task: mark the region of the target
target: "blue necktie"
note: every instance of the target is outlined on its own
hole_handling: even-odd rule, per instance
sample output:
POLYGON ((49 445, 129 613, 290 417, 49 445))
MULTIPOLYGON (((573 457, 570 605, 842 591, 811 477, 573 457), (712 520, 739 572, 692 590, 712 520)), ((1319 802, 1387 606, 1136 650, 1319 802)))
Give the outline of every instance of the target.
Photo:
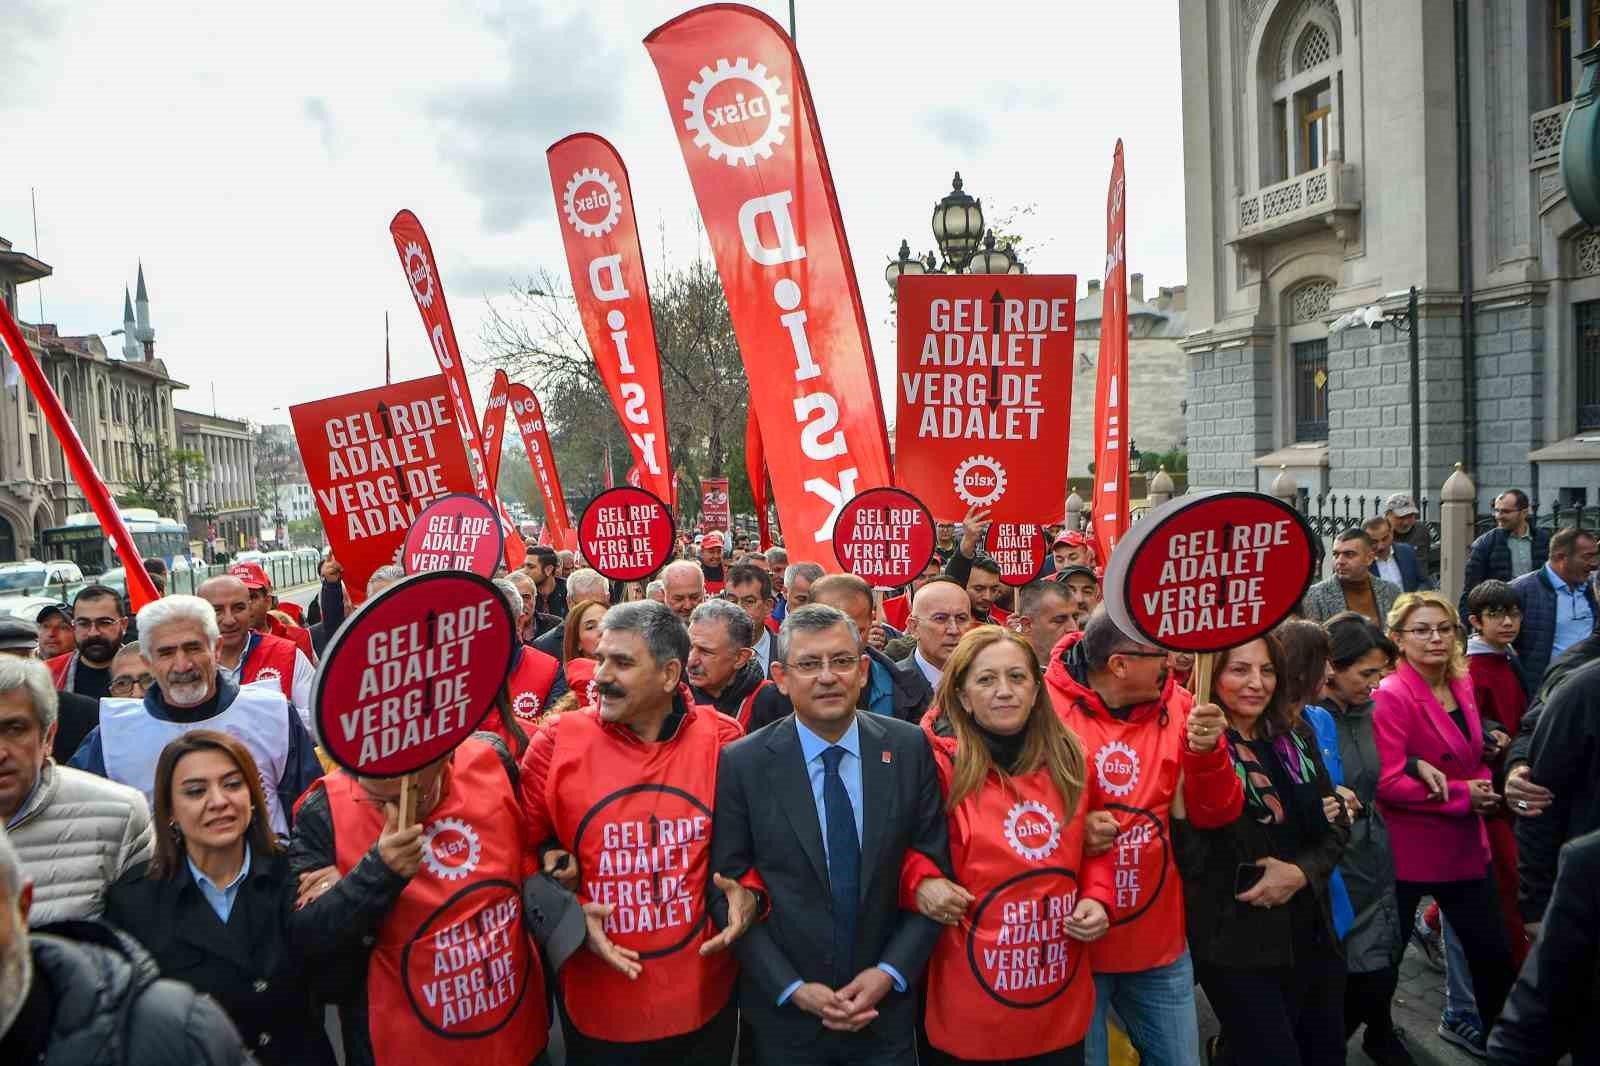
POLYGON ((826 820, 829 877, 833 904, 833 947, 836 987, 842 987, 854 977, 852 962, 860 884, 860 849, 853 806, 839 772, 840 762, 848 752, 835 744, 822 752, 824 770, 823 795, 826 820))

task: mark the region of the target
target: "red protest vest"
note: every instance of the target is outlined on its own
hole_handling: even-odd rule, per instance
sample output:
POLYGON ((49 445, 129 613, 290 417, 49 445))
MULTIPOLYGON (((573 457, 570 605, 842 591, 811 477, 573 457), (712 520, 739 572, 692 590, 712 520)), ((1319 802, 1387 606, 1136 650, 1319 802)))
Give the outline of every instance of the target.
POLYGON ((1169 684, 1164 713, 1156 703, 1139 709, 1125 722, 1110 717, 1094 693, 1078 685, 1057 657, 1046 672, 1047 687, 1058 715, 1080 737, 1085 753, 1087 774, 1093 779, 1104 805, 1118 820, 1118 835, 1110 855, 1116 867, 1111 930, 1093 945, 1092 962, 1095 972, 1136 972, 1170 964, 1186 949, 1186 929, 1182 888, 1171 845, 1170 811, 1180 774, 1185 725, 1193 697, 1169 684))
POLYGON ((691 705, 672 739, 646 745, 622 727, 603 724, 592 706, 566 713, 550 721, 553 748, 542 799, 558 841, 579 860, 581 900, 617 905, 604 926, 613 943, 639 951, 643 972, 632 982, 587 950, 576 951, 559 972, 563 1001, 577 1030, 587 1036, 608 1042, 637 1043, 680 1035, 704 1026, 731 998, 737 967, 730 950, 702 959, 697 949, 718 932, 704 905, 710 874, 711 826, 717 768, 722 746, 743 735, 733 720, 708 707, 691 705))
POLYGON ((267 634, 290 641, 298 648, 305 653, 308 659, 314 663, 316 659, 310 635, 308 630, 298 625, 286 625, 280 621, 269 616, 267 634))
MULTIPOLYGON (((548 1025, 543 972, 522 917, 521 884, 525 873, 519 808, 506 770, 491 746, 469 739, 456 748, 446 797, 424 820, 424 861, 381 924, 368 967, 368 1028, 375 1061, 381 1064, 422 1062, 489 1064, 530 1062, 546 1044, 548 1025)), ((365 798, 353 776, 340 769, 317 782, 327 791, 334 827, 337 868, 345 875, 366 855, 383 829, 383 812, 365 798)))
MULTIPOLYGON (((1082 853, 1085 820, 1092 790, 1086 789, 1070 819, 1064 815, 1062 800, 1045 768, 1005 783, 995 774, 948 815, 954 880, 977 897, 958 926, 945 927, 929 961, 925 1023, 931 1045, 962 1060, 1029 1058, 1080 1042, 1088 1030, 1095 1002, 1089 946, 1068 937, 1065 923, 1082 893, 1105 902, 1110 894, 1110 868, 1104 860, 1085 862, 1082 853)), ((943 795, 949 797, 955 743, 931 736, 943 795)))
POLYGON ((741 703, 738 711, 737 720, 741 728, 748 732, 755 702, 762 690, 774 684, 770 679, 764 679, 753 689, 741 703))
POLYGON ((525 731, 532 728, 548 709, 549 695, 556 681, 562 674, 562 664, 558 659, 531 646, 523 645, 515 667, 507 678, 507 692, 512 710, 525 731))
POLYGON ((69 668, 76 652, 68 652, 45 661, 45 664, 51 673, 54 685, 58 691, 65 691, 69 668))
POLYGON ((241 685, 261 681, 271 681, 280 687, 286 699, 293 703, 293 685, 297 648, 291 640, 251 631, 247 636, 240 676, 241 685))

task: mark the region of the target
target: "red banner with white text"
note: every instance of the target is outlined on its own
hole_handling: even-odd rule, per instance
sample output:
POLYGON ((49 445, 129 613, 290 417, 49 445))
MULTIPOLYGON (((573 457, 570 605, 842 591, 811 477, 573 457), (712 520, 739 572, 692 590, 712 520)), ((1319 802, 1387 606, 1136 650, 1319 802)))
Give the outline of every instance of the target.
POLYGON ((509 386, 509 410, 516 421, 536 480, 539 486, 546 514, 545 530, 556 550, 576 550, 577 539, 570 522, 566 504, 540 403, 529 387, 519 382, 509 386))
POLYGON ((355 602, 363 601, 368 580, 375 569, 395 562, 409 527, 428 505, 450 493, 474 493, 471 469, 455 424, 455 411, 447 379, 440 375, 432 376, 291 406, 289 412, 303 462, 323 526, 334 553, 344 567, 344 584, 355 602))
POLYGON ((764 445, 753 405, 748 408, 745 457, 746 461, 746 470, 758 523, 759 548, 764 552, 772 546, 769 524, 768 507, 768 480, 764 445))
POLYGON ((1069 275, 940 275, 903 275, 897 283, 898 399, 896 423, 897 485, 921 500, 940 522, 959 521, 973 506, 988 509, 991 522, 1041 524, 1055 519, 1065 495, 1074 361, 1076 277, 1069 275))
POLYGON ((1098 544, 1099 558, 1108 561, 1117 542, 1125 533, 1129 523, 1129 460, 1127 444, 1129 313, 1127 303, 1125 180, 1123 145, 1119 138, 1115 148, 1107 205, 1107 241, 1097 375, 1091 528, 1098 544))
POLYGON ((628 174, 621 158, 610 143, 594 133, 576 133, 549 147, 547 158, 574 294, 593 358, 645 479, 644 487, 670 504, 674 497, 659 356, 628 174))
POLYGON ((436 259, 420 222, 411 211, 403 209, 392 219, 390 229, 407 280, 441 370, 447 381, 456 414, 456 423, 471 466, 474 487, 479 495, 496 507, 505 535, 505 553, 508 567, 513 570, 520 567, 526 556, 525 545, 498 499, 488 478, 485 448, 453 325, 445 299, 436 259))
POLYGON ((702 502, 700 521, 701 532, 720 531, 725 534, 731 532, 731 508, 729 490, 729 480, 725 478, 704 478, 700 481, 702 502))
POLYGON ((759 11, 731 5, 713 5, 695 9, 657 28, 644 40, 658 74, 721 277, 767 453, 779 518, 791 552, 836 571, 840 568, 828 544, 841 507, 863 489, 891 485, 892 477, 883 415, 862 306, 809 87, 793 43, 776 23, 759 11))
MULTIPOLYGON (((130 610, 134 612, 161 596, 142 563, 141 555, 108 488, 96 469, 76 429, 5 303, 0 300, 0 335, 35 402, 44 413, 54 436, 60 445, 74 479, 100 523, 102 530, 123 564, 130 610)), ((37 477, 44 478, 44 471, 34 471, 37 477)))
POLYGON ((498 478, 504 446, 504 430, 509 383, 506 373, 502 370, 495 371, 485 408, 482 427, 483 451, 486 463, 486 480, 491 494, 497 493, 498 478))

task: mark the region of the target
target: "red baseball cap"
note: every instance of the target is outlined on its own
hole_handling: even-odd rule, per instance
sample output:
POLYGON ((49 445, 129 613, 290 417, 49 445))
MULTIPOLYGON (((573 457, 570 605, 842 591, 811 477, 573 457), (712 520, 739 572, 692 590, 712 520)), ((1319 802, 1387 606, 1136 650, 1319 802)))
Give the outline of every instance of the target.
POLYGON ((261 589, 270 591, 272 587, 271 581, 263 567, 253 562, 233 563, 228 569, 227 573, 239 579, 249 588, 261 589))
POLYGON ((723 538, 719 531, 713 530, 704 535, 702 542, 702 547, 708 548, 712 547, 723 548, 723 538))

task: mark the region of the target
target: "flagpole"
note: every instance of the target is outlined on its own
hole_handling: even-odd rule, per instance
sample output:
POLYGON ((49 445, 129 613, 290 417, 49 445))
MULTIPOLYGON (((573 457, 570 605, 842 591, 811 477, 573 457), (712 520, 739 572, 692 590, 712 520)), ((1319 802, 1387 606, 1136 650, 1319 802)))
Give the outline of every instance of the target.
POLYGON ((386 309, 385 314, 385 385, 392 384, 392 364, 390 347, 389 324, 389 315, 386 309))

